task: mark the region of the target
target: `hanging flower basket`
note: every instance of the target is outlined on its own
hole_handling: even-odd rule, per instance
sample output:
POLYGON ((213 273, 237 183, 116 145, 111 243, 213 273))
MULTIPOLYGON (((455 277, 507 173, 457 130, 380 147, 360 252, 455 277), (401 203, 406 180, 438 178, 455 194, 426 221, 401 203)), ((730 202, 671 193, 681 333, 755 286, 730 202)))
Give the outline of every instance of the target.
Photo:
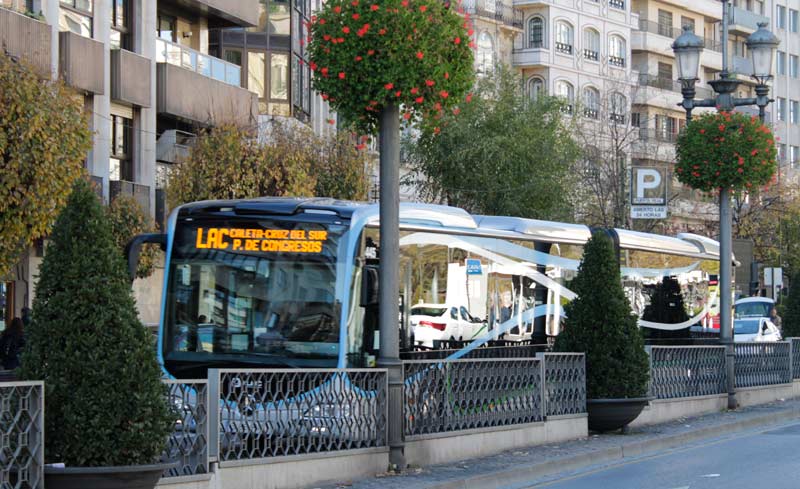
POLYGON ((717 189, 745 190, 769 184, 776 170, 776 150, 774 137, 770 129, 755 117, 740 113, 721 112, 704 114, 692 120, 679 137, 677 143, 677 152, 678 162, 675 169, 678 180, 692 188, 708 192, 717 189))
POLYGON ((473 30, 468 16, 461 17, 455 10, 461 8, 439 0, 328 0, 321 11, 310 21, 309 50, 313 86, 344 119, 366 134, 374 134, 383 108, 390 104, 402 107, 402 121, 412 121, 425 116, 437 116, 469 98, 468 92, 474 81, 472 43, 473 30))

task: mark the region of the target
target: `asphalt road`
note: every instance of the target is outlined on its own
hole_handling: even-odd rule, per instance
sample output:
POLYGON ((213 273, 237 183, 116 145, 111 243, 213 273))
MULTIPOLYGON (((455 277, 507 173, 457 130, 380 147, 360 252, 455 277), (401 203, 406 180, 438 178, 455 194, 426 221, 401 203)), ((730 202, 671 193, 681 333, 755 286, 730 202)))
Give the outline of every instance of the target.
POLYGON ((532 488, 563 489, 785 489, 800 489, 800 424, 795 423, 764 431, 750 433, 645 457, 616 465, 591 469, 569 476, 545 482, 535 483, 525 487, 532 488))

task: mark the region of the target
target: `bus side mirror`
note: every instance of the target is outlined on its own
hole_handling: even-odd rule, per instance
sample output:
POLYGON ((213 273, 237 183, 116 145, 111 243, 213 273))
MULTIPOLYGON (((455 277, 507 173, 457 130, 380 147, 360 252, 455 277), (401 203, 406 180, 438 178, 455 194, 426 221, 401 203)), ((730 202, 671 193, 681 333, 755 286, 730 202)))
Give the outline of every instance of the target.
POLYGON ((166 251, 167 241, 167 235, 158 233, 150 233, 135 236, 127 243, 125 250, 125 254, 127 261, 129 277, 132 283, 136 277, 136 271, 138 267, 139 258, 141 251, 142 244, 157 244, 161 246, 162 251, 166 251))
POLYGON ((360 307, 366 307, 378 305, 379 301, 379 267, 374 265, 364 265, 362 273, 361 294, 360 307))

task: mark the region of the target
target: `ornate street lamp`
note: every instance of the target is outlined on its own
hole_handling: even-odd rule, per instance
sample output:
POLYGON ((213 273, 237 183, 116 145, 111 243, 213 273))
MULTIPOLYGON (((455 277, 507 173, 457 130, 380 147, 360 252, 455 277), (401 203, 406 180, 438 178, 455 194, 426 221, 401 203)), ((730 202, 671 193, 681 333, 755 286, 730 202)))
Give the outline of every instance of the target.
MULTIPOLYGON (((678 61, 679 77, 682 87, 683 100, 680 104, 686 111, 687 123, 691 121, 691 110, 696 107, 715 107, 719 110, 729 112, 738 106, 758 105, 761 122, 765 117, 765 107, 770 103, 768 82, 772 77, 772 60, 779 41, 766 27, 766 23, 758 23, 758 29, 747 40, 753 64, 753 71, 751 75, 757 82, 755 98, 737 98, 732 96, 740 82, 728 72, 728 36, 729 0, 722 0, 723 13, 722 18, 722 70, 718 78, 709 82, 716 94, 715 98, 695 100, 695 84, 698 79, 700 53, 704 47, 704 42, 692 32, 690 27, 684 27, 684 31, 674 42, 672 46, 678 61)), ((722 187, 720 191, 719 210, 720 218, 720 282, 720 341, 726 348, 726 363, 728 402, 729 408, 736 408, 734 378, 735 380, 732 322, 731 318, 732 308, 731 278, 732 252, 732 229, 730 199, 731 189, 722 187)))

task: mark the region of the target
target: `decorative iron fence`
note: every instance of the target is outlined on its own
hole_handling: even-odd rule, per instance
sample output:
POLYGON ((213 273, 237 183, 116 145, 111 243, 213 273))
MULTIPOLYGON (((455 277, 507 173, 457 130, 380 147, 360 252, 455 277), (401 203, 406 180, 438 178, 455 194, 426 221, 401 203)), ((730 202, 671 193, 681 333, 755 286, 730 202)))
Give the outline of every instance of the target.
POLYGON ((265 370, 226 369, 209 371, 209 382, 215 382, 211 403, 219 403, 219 460, 226 461, 262 458, 385 446, 387 418, 387 371, 383 369, 305 369, 301 370, 275 369, 265 370))
MULTIPOLYGON (((537 352, 546 352, 549 346, 545 344, 528 344, 530 345, 486 347, 479 347, 472 350, 465 354, 462 358, 465 359, 490 358, 530 358, 535 357, 537 352)), ((459 351, 459 349, 446 349, 442 350, 425 350, 401 353, 401 357, 405 360, 444 359, 459 351)))
POLYGON ((786 338, 791 342, 792 356, 792 375, 793 379, 800 379, 800 338, 786 338))
POLYGON ((164 380, 168 388, 167 398, 170 405, 174 410, 177 416, 174 430, 169 439, 168 444, 162 457, 164 461, 178 462, 178 466, 164 472, 163 477, 175 477, 209 473, 209 432, 208 411, 209 407, 208 392, 208 385, 206 380, 164 380))
POLYGON ((40 489, 44 487, 44 383, 40 381, 32 382, 0 382, 0 486, 4 489, 40 489))
POLYGON ((649 355, 651 367, 650 394, 658 399, 669 399, 726 393, 725 352, 724 346, 646 346, 649 355))
POLYGON ((544 420, 542 405, 542 377, 541 360, 533 358, 521 359, 485 359, 459 360, 443 362, 434 360, 405 361, 403 365, 404 375, 404 431, 407 436, 448 432, 480 428, 521 424, 544 420))
POLYGON ((739 388, 792 383, 792 367, 790 358, 792 345, 789 341, 784 342, 760 343, 735 343, 735 387, 739 388))
POLYGON ((586 413, 586 380, 585 353, 544 353, 539 356, 544 359, 545 380, 544 384, 546 400, 545 404, 546 410, 546 416, 554 416, 586 413))

